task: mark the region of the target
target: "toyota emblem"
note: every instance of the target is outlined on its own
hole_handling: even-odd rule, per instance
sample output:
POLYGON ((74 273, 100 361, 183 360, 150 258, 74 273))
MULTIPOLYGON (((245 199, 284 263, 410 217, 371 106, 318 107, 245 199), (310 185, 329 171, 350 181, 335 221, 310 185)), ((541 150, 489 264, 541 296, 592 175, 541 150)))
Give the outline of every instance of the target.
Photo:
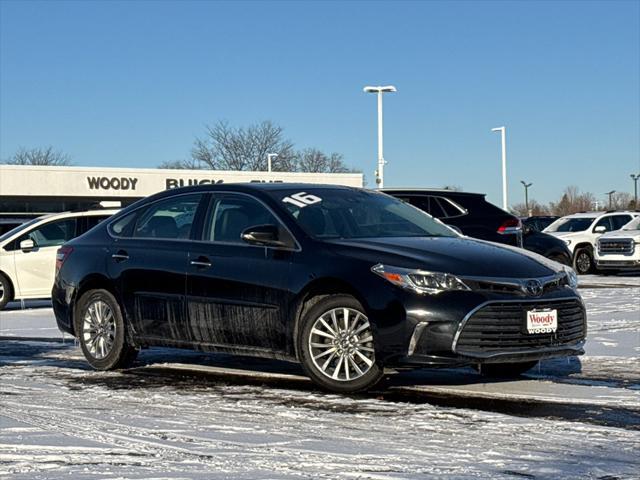
POLYGON ((525 288, 526 293, 530 296, 536 297, 540 296, 543 292, 543 287, 541 281, 534 279, 526 281, 525 288))

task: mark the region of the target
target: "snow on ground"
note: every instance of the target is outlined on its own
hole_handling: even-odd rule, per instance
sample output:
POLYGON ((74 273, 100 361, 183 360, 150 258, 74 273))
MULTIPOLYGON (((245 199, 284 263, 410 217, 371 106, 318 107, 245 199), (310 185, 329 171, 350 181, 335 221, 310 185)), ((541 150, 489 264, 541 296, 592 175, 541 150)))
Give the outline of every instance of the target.
POLYGON ((431 478, 640 479, 640 430, 637 423, 625 424, 625 418, 640 419, 640 403, 634 406, 640 386, 640 280, 636 277, 605 277, 607 286, 599 278, 582 277, 580 286, 589 313, 589 338, 584 357, 549 361, 521 381, 483 383, 469 370, 438 372, 424 370, 397 375, 390 383, 390 393, 413 388, 422 391, 445 388, 459 396, 458 406, 438 406, 413 399, 404 402, 384 393, 352 397, 324 394, 300 377, 297 365, 168 350, 143 351, 139 367, 126 372, 91 372, 73 341, 62 342, 60 334, 51 329, 53 320, 50 308, 0 312, 0 401, 0 478, 231 478, 348 478, 371 479, 431 478), (527 392, 533 397, 553 392, 551 400, 565 388, 568 403, 575 392, 591 391, 610 408, 615 422, 600 424, 584 409, 584 418, 558 419, 518 402, 510 415, 475 406, 466 395, 477 394, 527 392), (211 370, 222 365, 247 370, 262 369, 262 376, 252 380, 211 370), (163 362, 204 365, 202 374, 185 371, 163 362), (51 337, 49 341, 12 340, 8 337, 51 337))

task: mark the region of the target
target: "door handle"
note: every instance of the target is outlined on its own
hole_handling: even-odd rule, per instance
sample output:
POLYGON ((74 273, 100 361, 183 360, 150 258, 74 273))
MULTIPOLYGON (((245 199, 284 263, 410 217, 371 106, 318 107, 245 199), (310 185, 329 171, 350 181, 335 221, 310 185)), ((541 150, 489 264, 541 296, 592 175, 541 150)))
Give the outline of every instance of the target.
POLYGON ((212 263, 207 257, 201 256, 196 259, 190 261, 190 264, 199 268, 208 268, 212 266, 212 263))
POLYGON ((129 256, 126 251, 120 249, 117 253, 113 254, 112 253, 112 258, 118 262, 120 262, 125 261, 129 259, 129 256))

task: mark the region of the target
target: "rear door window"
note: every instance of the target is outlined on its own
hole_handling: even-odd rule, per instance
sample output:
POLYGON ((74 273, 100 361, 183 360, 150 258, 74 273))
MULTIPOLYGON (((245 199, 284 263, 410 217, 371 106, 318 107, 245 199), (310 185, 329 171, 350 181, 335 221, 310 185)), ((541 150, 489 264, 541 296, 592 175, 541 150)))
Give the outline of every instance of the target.
MULTIPOLYGON (((178 239, 189 239, 191 232, 191 228, 193 224, 198 206, 202 197, 201 193, 200 194, 182 195, 157 202, 148 207, 141 215, 136 224, 134 231, 134 237, 143 238, 178 239)), ((115 228, 118 222, 113 227, 115 228)))
POLYGON ((611 219, 613 230, 617 230, 621 229, 621 228, 632 220, 632 217, 629 215, 615 215, 609 218, 611 218, 611 219))

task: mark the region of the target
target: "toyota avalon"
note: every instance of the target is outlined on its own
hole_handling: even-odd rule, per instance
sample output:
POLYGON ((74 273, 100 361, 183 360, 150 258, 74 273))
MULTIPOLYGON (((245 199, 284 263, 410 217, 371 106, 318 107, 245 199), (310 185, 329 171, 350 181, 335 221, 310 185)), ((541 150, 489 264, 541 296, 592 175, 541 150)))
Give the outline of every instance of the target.
POLYGON ((465 237, 418 209, 383 193, 348 187, 274 183, 270 184, 220 184, 181 188, 157 194, 134 204, 58 250, 53 302, 59 329, 76 336, 89 364, 100 371, 128 367, 142 348, 164 346, 276 358, 300 362, 307 375, 322 388, 340 392, 368 390, 382 378, 385 369, 474 365, 484 374, 505 376, 523 373, 544 358, 582 354, 586 331, 585 309, 576 288, 576 275, 570 268, 523 250, 465 237))

